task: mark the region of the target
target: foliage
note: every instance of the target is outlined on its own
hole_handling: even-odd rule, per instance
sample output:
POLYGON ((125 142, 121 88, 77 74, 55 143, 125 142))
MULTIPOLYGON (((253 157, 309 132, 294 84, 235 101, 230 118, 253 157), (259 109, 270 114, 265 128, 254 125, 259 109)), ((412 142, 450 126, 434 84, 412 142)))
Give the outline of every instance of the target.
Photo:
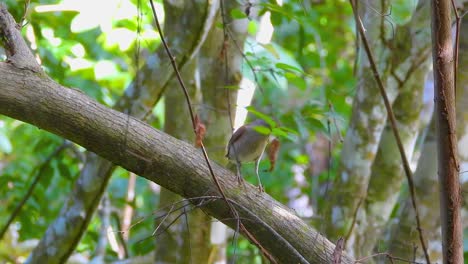
MULTIPOLYGON (((273 134, 281 140, 280 154, 274 172, 266 172, 271 165, 265 158, 260 165, 262 181, 268 193, 277 200, 289 205, 300 204, 297 208, 299 214, 310 218, 312 213, 305 213, 306 209, 322 205, 321 195, 333 179, 341 146, 339 139, 348 123, 356 85, 354 76, 355 48, 354 19, 348 1, 286 1, 280 6, 277 1, 269 0, 248 7, 249 1, 239 1, 243 6, 227 14, 234 19, 249 19, 249 37, 245 44, 245 56, 242 68, 242 75, 257 84, 253 105, 249 109, 251 118, 262 117, 275 124, 273 134), (269 14, 274 33, 271 43, 261 43, 255 38, 262 26, 256 19, 251 19, 250 8, 255 8, 260 15, 269 14), (313 143, 321 139, 332 142, 331 149, 318 147, 313 143), (317 171, 315 156, 325 157, 326 165, 317 171)), ((137 0, 105 1, 66 1, 39 0, 31 2, 22 31, 47 73, 55 80, 65 86, 77 88, 103 104, 112 107, 135 75, 146 55, 154 51, 161 42, 153 26, 151 11, 148 2, 137 0), (91 16, 94 9, 106 10, 101 17, 91 16), (60 6, 67 11, 43 11, 48 8, 59 10, 60 6)), ((45 158, 63 143, 63 139, 26 124, 0 116, 0 203, 0 226, 4 223, 26 191, 42 163, 45 167, 41 181, 15 221, 21 241, 40 239, 66 200, 84 162, 80 158, 84 150, 78 146, 69 147, 44 165, 45 158)), ((134 219, 145 219, 132 228, 128 243, 130 256, 144 255, 153 250, 153 213, 158 199, 157 192, 151 191, 146 180, 137 178, 134 219)), ((112 206, 118 213, 126 204, 128 172, 118 168, 114 173, 107 189, 112 206)), ((94 217, 76 251, 86 256, 93 256, 101 224, 100 217, 94 217)), ((232 257, 235 249, 240 263, 261 263, 258 249, 241 238, 236 246, 230 245, 227 253, 232 257)), ((392 23, 401 24, 409 19, 415 7, 415 1, 395 1, 392 14, 388 15, 392 23)), ((18 21, 24 16, 23 1, 7 0, 6 5, 18 21)), ((160 103, 153 112, 153 126, 159 129, 163 127, 164 114, 160 103)), ((256 183, 254 165, 246 165, 243 172, 249 182, 256 183)), ((108 245, 107 260, 116 260, 116 253, 108 245)))

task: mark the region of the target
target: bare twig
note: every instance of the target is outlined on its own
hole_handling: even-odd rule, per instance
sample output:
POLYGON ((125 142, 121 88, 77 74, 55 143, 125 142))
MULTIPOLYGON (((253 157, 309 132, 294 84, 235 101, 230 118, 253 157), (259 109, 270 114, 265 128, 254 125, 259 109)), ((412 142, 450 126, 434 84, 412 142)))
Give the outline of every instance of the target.
POLYGON ((8 12, 6 8, 3 3, 0 3, 0 37, 4 44, 8 62, 21 69, 27 69, 31 71, 39 73, 43 73, 43 72, 39 64, 37 63, 33 54, 27 45, 25 41, 17 41, 22 40, 22 36, 19 30, 20 27, 16 23, 14 19, 8 12))
POLYGON ((393 256, 389 253, 385 252, 380 252, 382 253, 376 253, 369 256, 364 257, 356 260, 355 263, 366 263, 363 261, 365 261, 372 258, 380 256, 385 256, 392 264, 393 262, 393 260, 399 260, 397 261, 413 264, 425 264, 423 263, 405 259, 393 256))
MULTIPOLYGON (((151 235, 137 242, 140 242, 153 236, 157 236, 163 233, 183 215, 197 208, 201 208, 211 202, 218 200, 224 200, 224 198, 220 196, 201 196, 199 197, 185 198, 161 208, 150 215, 153 215, 161 211, 169 211, 152 219, 157 220, 163 218, 162 222, 164 222, 168 215, 182 210, 177 217, 162 229, 158 225, 159 230, 157 230, 151 235)), ((254 222, 259 224, 277 237, 277 243, 287 248, 296 254, 300 260, 300 263, 308 263, 308 261, 286 240, 269 225, 263 221, 247 208, 241 204, 238 203, 234 200, 228 198, 228 201, 233 204, 241 210, 242 210, 250 217, 219 218, 220 221, 233 220, 238 222, 239 219, 246 221, 254 222)), ((144 217, 133 224, 130 228, 139 224, 149 217, 144 217)))
POLYGON ((361 197, 358 202, 358 204, 357 204, 353 214, 353 217, 351 225, 345 237, 345 244, 348 241, 351 235, 353 230, 356 223, 358 213, 362 203, 363 199, 362 197, 361 197))
MULTIPOLYGON (((330 111, 332 115, 332 119, 336 130, 337 130, 338 137, 340 142, 343 143, 344 141, 344 140, 339 129, 339 128, 336 117, 335 116, 336 113, 334 109, 333 105, 329 100, 328 104, 330 111)), ((331 133, 331 131, 329 131, 330 135, 330 137, 332 136, 331 133)))
POLYGON ((25 25, 24 22, 26 19, 27 14, 29 9, 30 4, 30 0, 25 0, 24 7, 24 13, 19 23, 20 26, 23 27, 25 25))
POLYGON ((328 140, 328 152, 327 171, 327 176, 325 189, 323 197, 326 199, 327 199, 330 182, 331 177, 332 161, 333 163, 332 154, 332 145, 331 126, 331 122, 329 118, 327 120, 327 130, 330 138, 328 140))
POLYGON ((394 136, 399 150, 408 184, 413 208, 415 212, 416 223, 420 241, 424 255, 428 264, 431 264, 422 231, 419 213, 418 211, 414 184, 411 171, 399 133, 395 117, 392 108, 376 65, 374 57, 367 39, 362 21, 356 8, 354 0, 350 0, 351 5, 356 18, 360 36, 374 76, 379 88, 379 90, 384 101, 385 106, 394 136))
MULTIPOLYGON (((203 206, 208 203, 215 200, 220 199, 220 197, 218 196, 200 196, 202 197, 198 197, 186 198, 181 200, 173 203, 169 205, 162 207, 157 211, 154 212, 150 215, 154 215, 156 214, 161 210, 163 211, 176 205, 180 203, 184 203, 175 209, 172 210, 172 212, 175 212, 187 206, 185 203, 187 201, 191 202, 192 204, 195 203, 195 200, 202 200, 197 204, 195 204, 196 207, 200 207, 203 206)), ((128 229, 129 230, 121 230, 118 232, 126 232, 131 229, 135 226, 141 223, 146 220, 147 220, 148 216, 146 216, 141 218, 131 225, 128 229)), ((165 217, 167 213, 164 213, 164 214, 154 217, 154 220, 165 217)))
MULTIPOLYGON (((159 229, 165 221, 167 218, 173 211, 175 205, 173 204, 170 209, 169 211, 162 220, 153 232, 152 235, 153 236, 157 233, 159 229)), ((185 206, 182 207, 185 208, 185 206)), ((170 226, 169 224, 168 226, 170 226)))

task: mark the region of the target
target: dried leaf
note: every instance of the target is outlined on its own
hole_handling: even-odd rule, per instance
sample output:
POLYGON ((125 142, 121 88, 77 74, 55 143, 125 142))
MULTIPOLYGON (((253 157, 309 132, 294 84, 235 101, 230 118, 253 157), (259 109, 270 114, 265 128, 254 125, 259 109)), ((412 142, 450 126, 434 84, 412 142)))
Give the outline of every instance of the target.
POLYGON ((278 156, 280 144, 279 140, 275 138, 275 139, 272 140, 268 149, 268 157, 271 165, 270 166, 269 172, 273 171, 278 156))
POLYGON ((197 114, 195 117, 195 131, 196 135, 195 142, 195 147, 199 147, 202 145, 202 141, 206 133, 206 127, 200 120, 197 114))

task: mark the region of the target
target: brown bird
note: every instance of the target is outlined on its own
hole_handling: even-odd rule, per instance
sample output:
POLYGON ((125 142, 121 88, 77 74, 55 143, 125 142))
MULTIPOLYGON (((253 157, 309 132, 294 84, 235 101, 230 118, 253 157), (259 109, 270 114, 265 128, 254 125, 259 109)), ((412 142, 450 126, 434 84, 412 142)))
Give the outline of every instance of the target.
POLYGON ((265 121, 261 119, 258 119, 237 129, 230 139, 228 144, 226 157, 230 160, 235 162, 237 166, 237 175, 239 184, 244 183, 241 174, 240 176, 241 163, 255 161, 255 170, 258 180, 260 192, 264 192, 258 172, 259 164, 264 151, 269 139, 269 133, 266 134, 258 132, 254 127, 259 127, 267 128, 271 133, 271 126, 265 121))

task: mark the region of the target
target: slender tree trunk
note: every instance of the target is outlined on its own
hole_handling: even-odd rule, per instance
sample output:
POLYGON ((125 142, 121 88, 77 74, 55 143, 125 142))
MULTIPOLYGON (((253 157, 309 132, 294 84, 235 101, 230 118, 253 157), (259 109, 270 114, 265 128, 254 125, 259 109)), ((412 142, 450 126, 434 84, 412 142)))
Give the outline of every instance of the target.
POLYGON ((452 26, 451 21, 451 5, 450 0, 438 0, 432 2, 433 57, 435 88, 435 106, 436 126, 438 146, 438 171, 440 187, 440 208, 441 216, 443 256, 444 263, 463 263, 463 230, 461 224, 461 202, 459 176, 459 167, 457 146, 456 123, 455 100, 454 64, 452 35, 451 30, 452 26))

